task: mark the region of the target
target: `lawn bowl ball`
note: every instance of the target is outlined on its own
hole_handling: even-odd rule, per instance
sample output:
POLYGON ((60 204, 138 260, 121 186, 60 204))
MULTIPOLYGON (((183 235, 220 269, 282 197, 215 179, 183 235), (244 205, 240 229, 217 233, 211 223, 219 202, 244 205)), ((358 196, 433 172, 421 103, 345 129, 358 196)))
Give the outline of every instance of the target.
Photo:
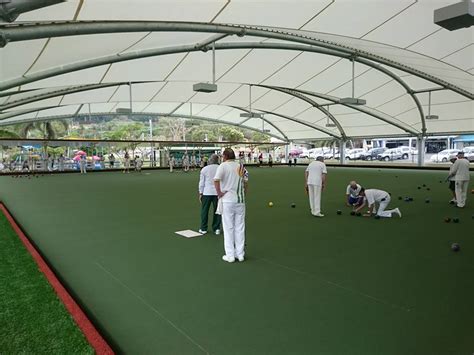
POLYGON ((342 211, 341 210, 337 210, 336 214, 337 212, 337 215, 341 215, 342 213, 342 211))
POLYGON ((426 188, 427 191, 431 191, 430 190, 429 186, 428 188, 426 188))
POLYGON ((295 202, 294 204, 293 202, 291 205, 291 208, 295 208, 296 206, 295 202))
POLYGON ((422 188, 419 186, 416 188, 420 190, 422 188))
POLYGON ((374 217, 375 219, 379 219, 382 218, 378 215, 375 215, 374 217))
POLYGON ((405 202, 409 202, 410 201, 409 197, 405 197, 404 200, 405 202))
POLYGON ((356 214, 355 211, 351 211, 350 214, 352 216, 354 216, 356 214))
POLYGON ((411 202, 415 200, 411 197, 409 197, 409 201, 411 202))
POLYGON ((457 243, 453 243, 451 246, 452 251, 457 252, 460 250, 460 245, 457 243))
POLYGON ((430 199, 425 199, 425 203, 430 203, 430 199))
POLYGON ((452 221, 454 222, 452 223, 459 223, 460 219, 459 221, 459 218, 455 217, 455 219, 454 217, 452 221))
POLYGON ((357 212, 356 215, 358 217, 362 216, 361 212, 357 212))
POLYGON ((426 187, 426 184, 423 184, 422 187, 426 187))
POLYGON ((273 207, 273 202, 269 202, 268 205, 268 207, 273 207))
POLYGON ((451 222, 451 218, 447 217, 443 220, 447 223, 450 223, 451 222))

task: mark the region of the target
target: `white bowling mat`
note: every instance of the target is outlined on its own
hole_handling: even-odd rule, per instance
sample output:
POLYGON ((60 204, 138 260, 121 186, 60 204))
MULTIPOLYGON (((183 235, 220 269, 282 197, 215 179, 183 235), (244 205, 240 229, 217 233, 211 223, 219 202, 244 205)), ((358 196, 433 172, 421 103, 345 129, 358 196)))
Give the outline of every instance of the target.
POLYGON ((183 236, 187 238, 191 238, 195 237, 202 236, 202 234, 198 232, 196 232, 192 230, 183 230, 181 231, 176 231, 175 233, 179 235, 183 236))

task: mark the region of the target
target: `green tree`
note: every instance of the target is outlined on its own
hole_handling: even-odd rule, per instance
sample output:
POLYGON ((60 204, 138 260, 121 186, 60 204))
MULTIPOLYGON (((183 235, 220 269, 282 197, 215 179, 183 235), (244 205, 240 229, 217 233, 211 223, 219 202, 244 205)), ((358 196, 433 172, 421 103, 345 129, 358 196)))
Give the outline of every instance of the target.
POLYGON ((134 123, 127 124, 115 127, 115 129, 104 134, 105 138, 111 140, 137 140, 141 138, 142 133, 145 133, 146 129, 143 123, 136 122, 134 123))
POLYGON ((24 138, 29 138, 52 139, 56 139, 58 136, 67 134, 68 126, 68 121, 62 120, 54 122, 53 121, 33 122, 29 122, 21 125, 19 129, 19 135, 24 138))
POLYGON ((244 140, 244 136, 243 132, 236 128, 231 127, 227 126, 224 126, 219 129, 219 135, 222 137, 223 141, 235 142, 242 141, 244 140))
POLYGON ((207 136, 207 141, 217 141, 218 137, 218 135, 216 131, 216 129, 206 125, 200 125, 202 126, 197 126, 193 127, 190 131, 190 139, 193 141, 205 141, 207 136))
POLYGON ((14 139, 18 139, 21 138, 20 135, 12 131, 4 129, 0 129, 0 138, 14 139))
POLYGON ((270 138, 268 135, 261 132, 253 132, 252 137, 251 135, 251 140, 255 142, 270 142, 270 138))

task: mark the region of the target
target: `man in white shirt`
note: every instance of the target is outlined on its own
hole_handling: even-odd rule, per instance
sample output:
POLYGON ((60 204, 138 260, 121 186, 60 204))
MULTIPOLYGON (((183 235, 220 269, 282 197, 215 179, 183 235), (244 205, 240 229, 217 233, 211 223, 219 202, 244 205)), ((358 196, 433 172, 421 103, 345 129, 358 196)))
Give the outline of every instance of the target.
POLYGON ((201 204, 201 222, 199 232, 206 235, 208 228, 208 217, 211 204, 213 208, 213 213, 212 230, 216 235, 220 235, 221 221, 221 217, 218 213, 216 215, 218 200, 217 192, 214 183, 214 179, 218 166, 219 157, 214 153, 209 159, 209 164, 202 169, 200 173, 199 188, 199 200, 201 204))
POLYGON ((347 187, 346 190, 346 204, 347 206, 351 206, 358 207, 363 201, 363 197, 359 196, 362 187, 355 181, 351 181, 347 187))
POLYGON ((470 174, 469 167, 470 169, 470 164, 468 160, 464 158, 464 153, 460 151, 457 155, 457 159, 450 169, 449 176, 451 178, 455 181, 455 190, 457 205, 460 208, 464 208, 466 203, 468 187, 470 178, 470 174))
POLYGON ((223 153, 223 163, 219 165, 214 178, 214 183, 219 200, 219 202, 222 206, 222 222, 224 233, 224 242, 225 254, 222 259, 230 263, 235 261, 235 258, 242 262, 245 254, 244 248, 245 244, 245 195, 247 190, 248 174, 243 165, 235 161, 235 152, 230 148, 226 148, 223 153))
POLYGON ((316 160, 310 163, 306 169, 305 174, 305 188, 308 194, 311 211, 311 215, 318 217, 325 217, 321 212, 321 194, 325 187, 326 181, 327 170, 322 156, 318 156, 316 160))
POLYGON ((367 203, 369 209, 366 214, 363 215, 366 217, 371 217, 376 207, 376 204, 378 204, 378 209, 376 213, 376 216, 387 218, 391 218, 393 214, 397 214, 401 219, 401 211, 397 208, 390 210, 385 210, 388 205, 389 205, 391 198, 389 193, 385 191, 376 189, 367 189, 361 188, 359 195, 364 197, 364 200, 361 206, 359 206, 354 212, 358 212, 364 208, 367 203))

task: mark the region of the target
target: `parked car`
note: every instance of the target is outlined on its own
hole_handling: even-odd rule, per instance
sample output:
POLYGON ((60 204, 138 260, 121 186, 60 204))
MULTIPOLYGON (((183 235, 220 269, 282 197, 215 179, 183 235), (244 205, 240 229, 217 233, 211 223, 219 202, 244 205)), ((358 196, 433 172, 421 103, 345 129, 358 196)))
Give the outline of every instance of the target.
POLYGON ((336 154, 339 154, 338 150, 332 150, 332 149, 324 153, 324 159, 331 159, 335 158, 336 154))
POLYGON ((324 157, 326 153, 330 151, 330 148, 327 148, 324 147, 320 148, 314 148, 309 150, 309 157, 315 159, 320 156, 322 156, 324 157))
POLYGON ((442 151, 441 151, 438 153, 431 156, 430 161, 433 162, 447 162, 451 159, 455 157, 459 151, 459 149, 447 149, 442 151))
POLYGON ((395 149, 399 149, 402 153, 402 159, 408 159, 410 155, 414 154, 414 149, 411 148, 407 146, 400 146, 395 149))
POLYGON ((465 153, 465 157, 471 162, 474 162, 474 146, 464 147, 463 152, 465 153))
POLYGON ((378 159, 378 155, 383 153, 383 152, 387 150, 387 148, 383 148, 383 147, 381 148, 373 148, 369 150, 361 155, 360 159, 369 161, 378 159))
POLYGON ((384 153, 378 154, 378 160, 382 160, 387 161, 401 159, 403 158, 403 151, 397 148, 391 148, 393 149, 388 149, 383 152, 384 153))
POLYGON ((365 153, 365 150, 363 149, 351 149, 345 152, 346 157, 344 157, 348 160, 356 160, 361 158, 361 155, 365 153))

